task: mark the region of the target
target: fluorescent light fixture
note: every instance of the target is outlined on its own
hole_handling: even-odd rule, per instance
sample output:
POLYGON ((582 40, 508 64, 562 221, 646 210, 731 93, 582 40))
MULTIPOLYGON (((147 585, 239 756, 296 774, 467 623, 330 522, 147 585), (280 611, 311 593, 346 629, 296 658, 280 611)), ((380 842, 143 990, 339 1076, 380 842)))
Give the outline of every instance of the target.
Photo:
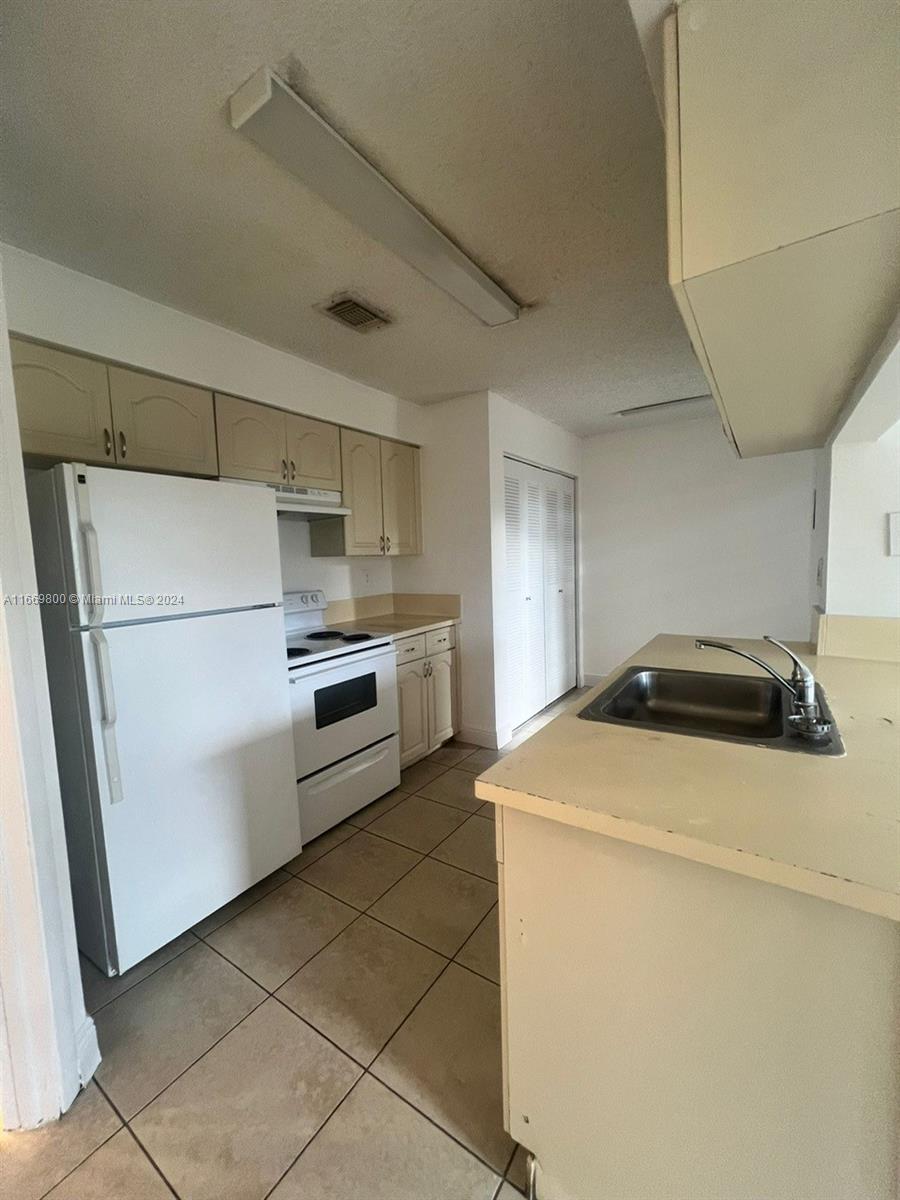
POLYGON ((366 233, 422 273, 490 327, 518 319, 520 307, 341 136, 275 74, 263 66, 230 99, 230 118, 233 128, 240 130, 283 167, 366 233))
POLYGON ((622 417, 630 417, 661 410, 670 410, 676 406, 689 405, 695 408, 708 407, 712 398, 710 394, 679 398, 627 408, 613 413, 610 415, 622 417))

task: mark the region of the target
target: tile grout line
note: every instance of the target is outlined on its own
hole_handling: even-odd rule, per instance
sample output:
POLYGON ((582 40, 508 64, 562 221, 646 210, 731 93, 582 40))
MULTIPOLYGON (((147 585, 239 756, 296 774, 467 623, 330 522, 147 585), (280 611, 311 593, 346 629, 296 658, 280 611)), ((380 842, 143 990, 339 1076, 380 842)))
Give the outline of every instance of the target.
MULTIPOLYGON (((210 945, 211 950, 217 953, 227 962, 266 992, 265 998, 243 1017, 195 1060, 174 1078, 158 1093, 144 1105, 127 1121, 102 1088, 100 1090, 116 1113, 138 1142, 141 1148, 168 1186, 174 1191, 171 1184, 159 1165, 153 1158, 148 1149, 142 1143, 136 1131, 132 1128, 131 1123, 139 1116, 179 1079, 194 1067, 222 1041, 241 1025, 270 999, 277 1003, 288 1012, 295 1019, 299 1021, 325 1040, 340 1054, 347 1059, 360 1070, 360 1075, 342 1099, 318 1128, 300 1152, 292 1165, 296 1163, 317 1135, 324 1127, 350 1093, 364 1076, 368 1075, 415 1111, 443 1134, 453 1141, 493 1173, 498 1174, 497 1168, 488 1163, 475 1151, 471 1147, 467 1146, 430 1116, 372 1072, 370 1068, 393 1038, 407 1021, 452 964, 497 987, 493 981, 489 980, 452 959, 446 959, 441 969, 409 1011, 398 1024, 380 1048, 370 1064, 366 1066, 345 1049, 336 1043, 326 1034, 309 1020, 298 1013, 274 992, 268 990, 234 964, 223 954, 210 945)), ((368 914, 360 912, 354 920, 325 945, 329 945, 361 917, 368 914)), ((284 1176, 282 1175, 267 1195, 268 1197, 284 1176)), ((315 954, 300 967, 298 971, 316 956, 315 954)), ((444 957, 430 947, 423 947, 444 957)), ((501 1183, 505 1179, 505 1175, 501 1175, 501 1183)), ((327 947, 323 946, 317 954, 327 947)), ((280 983, 279 988, 285 985, 280 983)), ((177 1198, 179 1193, 175 1192, 177 1198)))
MULTIPOLYGON (((110 1104, 121 1123, 109 1136, 105 1138, 77 1163, 67 1171, 46 1190, 40 1194, 39 1200, 46 1200, 47 1196, 105 1146, 125 1127, 125 1123, 117 1109, 110 1104)), ((94 1079, 95 1085, 109 1104, 108 1098, 94 1079)), ((46 1128, 52 1123, 47 1122, 37 1128, 46 1128)), ((63 1112, 57 1120, 60 1120, 67 1114, 63 1112)), ((83 1093, 79 1092, 76 1096, 76 1100, 83 1093)))
POLYGON ((176 1198, 176 1200, 180 1200, 179 1194, 150 1154, 119 1108, 98 1081, 97 1086, 108 1103, 122 1122, 122 1128, 128 1132, 137 1144, 140 1150, 163 1180, 165 1184, 176 1198))
MULTIPOLYGON (((265 1003, 267 999, 273 999, 296 1019, 301 1021, 331 1045, 337 1051, 360 1069, 362 1073, 338 1104, 326 1118, 306 1144, 294 1161, 295 1163, 334 1114, 346 1098, 354 1089, 359 1080, 366 1075, 370 1075, 415 1111, 446 1136, 450 1138, 479 1161, 493 1173, 497 1174, 496 1169, 485 1161, 476 1153, 466 1146, 440 1125, 410 1102, 369 1071, 368 1067, 360 1062, 315 1026, 297 1013, 284 1001, 241 968, 226 955, 204 937, 196 933, 193 929, 184 932, 191 932, 197 944, 202 944, 211 950, 266 994, 263 998, 241 1018, 171 1080, 157 1093, 137 1110, 130 1118, 126 1119, 101 1086, 99 1081, 95 1080, 96 1085, 110 1106, 123 1124, 111 1136, 115 1136, 123 1127, 127 1129, 138 1145, 174 1195, 178 1196, 171 1184, 138 1136, 136 1132, 132 1127, 131 1122, 135 1120, 166 1091, 204 1058, 217 1046, 265 1003)), ((413 851, 419 854, 418 860, 406 871, 386 888, 366 909, 359 909, 338 897, 334 897, 323 888, 318 887, 293 872, 286 871, 290 878, 269 891, 221 925, 209 931, 209 935, 214 933, 240 916, 268 897, 273 895, 288 883, 291 878, 296 879, 328 896, 339 901, 354 910, 356 914, 352 920, 340 930, 293 972, 288 978, 278 985, 279 990, 283 986, 338 938, 348 929, 358 922, 359 918, 364 915, 379 924, 408 939, 415 944, 436 954, 445 959, 444 963, 441 969, 417 1001, 392 1032, 378 1051, 372 1061, 372 1065, 393 1038, 408 1020, 444 974, 452 963, 480 979, 497 986, 494 981, 469 968, 464 964, 456 961, 454 956, 449 957, 400 930, 397 930, 370 913, 370 909, 385 895, 404 878, 419 866, 424 859, 431 856, 431 851, 424 855, 421 851, 413 851)), ((136 981, 118 995, 107 1002, 95 1011, 99 1012, 101 1008, 105 1008, 126 994, 139 984, 150 978, 169 963, 174 961, 188 951, 194 948, 194 945, 189 945, 146 976, 136 981)), ((478 815, 477 811, 461 810, 452 804, 444 806, 458 811, 467 812, 464 820, 437 843, 431 849, 436 849, 474 816, 478 815)), ((367 827, 354 826, 354 832, 336 846, 308 865, 310 867, 353 839, 358 833, 367 831, 367 827)), ((481 918, 454 953, 458 954, 465 944, 487 917, 494 906, 481 918)), ((486 882, 492 882, 462 868, 453 867, 486 882)), ((74 1170, 95 1153, 100 1147, 98 1146, 80 1163, 75 1166, 74 1170)), ((414 795, 417 793, 406 793, 396 802, 399 803, 410 795, 414 795)), ((267 1195, 271 1193, 285 1175, 282 1175, 267 1195)), ((454 866, 454 864, 447 864, 438 859, 432 860, 446 866, 454 866)), ((394 843, 389 838, 380 839, 396 845, 403 845, 400 843, 394 843)), ((500 1186, 505 1179, 505 1173, 500 1178, 500 1186)), ((390 812, 397 805, 393 805, 385 812, 390 812)), ((448 766, 440 775, 453 768, 448 766)), ((57 1186, 63 1180, 58 1180, 53 1186, 57 1186)), ((287 870, 284 866, 276 870, 287 870)), ((423 796, 422 799, 430 799, 423 796)), ((408 850, 412 848, 402 847, 408 850)), ((101 1145, 106 1144, 107 1139, 101 1145)), ((381 836, 373 833, 376 837, 381 836)))
MULTIPOLYGON (((136 979, 121 991, 92 1010, 87 1014, 93 1019, 97 1014, 144 981, 153 977, 157 972, 170 963, 175 961, 188 951, 194 948, 195 943, 203 939, 190 928, 176 936, 181 937, 190 932, 196 941, 184 947, 170 958, 161 963, 151 971, 139 979, 136 979)), ((122 979, 120 975, 106 978, 115 978, 122 979)))
MULTIPOLYGON (((193 1067, 203 1059, 208 1054, 235 1029, 246 1020, 264 1004, 270 993, 266 993, 263 998, 256 1004, 236 1022, 217 1038, 195 1059, 169 1081, 131 1116, 124 1122, 130 1127, 132 1123, 170 1087, 175 1083, 193 1067)), ((255 986, 260 987, 259 983, 255 986)), ((110 1100, 110 1104, 114 1103, 110 1100)))
POLYGON ((365 1068, 363 1071, 315 1130, 292 1161, 271 1187, 264 1195, 263 1200, 268 1200, 304 1154, 353 1092, 355 1091, 360 1082, 366 1075, 365 1068))
POLYGON ((180 1195, 155 1161, 130 1125, 126 1121, 125 1128, 139 1148, 140 1151, 146 1158, 155 1172, 157 1173, 176 1200, 180 1200, 180 1195))
MULTIPOLYGON (((386 1087, 426 1119, 438 1129, 453 1140, 480 1161, 493 1172, 497 1173, 495 1168, 481 1159, 479 1155, 461 1142, 456 1137, 419 1109, 407 1099, 394 1091, 389 1085, 370 1072, 369 1067, 355 1059, 350 1053, 340 1046, 308 1020, 296 1012, 283 1000, 273 992, 269 990, 235 964, 225 955, 215 947, 205 942, 201 937, 197 939, 205 945, 251 982, 265 993, 264 997, 251 1009, 232 1026, 227 1030, 194 1060, 168 1082, 130 1117, 125 1118, 122 1112, 108 1094, 99 1081, 95 1078, 94 1082, 107 1102, 113 1110, 121 1122, 120 1127, 101 1144, 102 1146, 124 1127, 127 1127, 140 1146, 142 1151, 148 1158, 158 1173, 162 1176, 166 1183, 177 1197, 179 1196, 159 1165, 155 1160, 147 1147, 141 1141, 139 1136, 132 1126, 132 1122, 136 1120, 139 1116, 157 1100, 173 1085, 204 1058, 227 1037, 265 1004, 267 1000, 272 999, 292 1015, 291 1016, 300 1021, 311 1029, 319 1036, 329 1043, 334 1049, 360 1069, 361 1073, 360 1078, 367 1074, 371 1074, 373 1078, 386 1087)), ((465 964, 455 962, 455 960, 442 955, 431 947, 427 947, 422 943, 417 942, 415 943, 446 959, 438 974, 393 1031, 380 1048, 372 1062, 373 1064, 399 1030, 400 1030, 415 1010, 444 974, 451 964, 455 964, 458 967, 495 986, 496 984, 466 967, 465 964)), ((320 953, 324 950, 344 932, 357 922, 361 916, 367 915, 366 913, 357 911, 357 916, 346 926, 337 933, 323 946, 294 972, 294 975, 311 961, 320 953)), ((73 1171, 95 1153, 101 1146, 97 1146, 88 1156, 72 1168, 73 1171)), ((52 1186, 56 1187, 62 1180, 61 1178, 52 1186)), ((400 931, 392 930, 404 936, 408 936, 400 931)), ((333 1113, 332 1112, 320 1128, 321 1129, 333 1113)), ((377 922, 388 928, 393 929, 382 922, 377 922)), ((288 980, 278 986, 283 987, 288 980)), ((71 1171, 62 1178, 67 1178, 71 1171)), ((369 918, 377 921, 377 918, 371 917, 369 918)), ((415 939, 410 938, 410 940, 415 942, 415 939)), ((293 974, 289 978, 293 978, 293 974)), ((310 1142, 314 1139, 310 1138, 310 1142)))
MULTIPOLYGON (((409 1011, 405 1015, 380 1048, 368 1066, 361 1063, 356 1059, 346 1050, 335 1042, 326 1034, 309 1020, 303 1017, 293 1009, 280 997, 274 992, 268 992, 269 997, 273 999, 281 1005, 295 1017, 307 1025, 328 1042, 343 1055, 361 1069, 362 1073, 361 1078, 366 1075, 370 1075, 374 1079, 418 1113, 437 1129, 456 1143, 468 1153, 478 1160, 494 1174, 498 1174, 497 1170, 483 1159, 474 1151, 470 1147, 466 1146, 457 1138, 426 1113, 419 1109, 410 1101, 392 1088, 375 1074, 370 1071, 370 1066, 374 1064, 377 1059, 393 1038, 406 1023, 428 994, 446 972, 450 965, 455 965, 459 968, 488 983, 495 987, 499 986, 493 981, 468 968, 464 963, 457 962, 455 958, 444 955, 442 953, 412 937, 408 934, 396 929, 372 914, 369 910, 399 882, 419 866, 427 855, 420 855, 419 861, 412 866, 373 901, 369 908, 364 910, 357 910, 357 917, 341 930, 314 954, 297 968, 288 979, 279 985, 279 990, 283 987, 320 954, 322 953, 348 929, 358 921, 360 917, 365 916, 386 928, 408 939, 418 945, 436 954, 445 959, 444 965, 435 977, 409 1011)), ((297 1157, 288 1169, 288 1172, 299 1159, 317 1135, 321 1131, 336 1109, 335 1109, 307 1143, 300 1152, 297 1157)), ((459 952, 475 931, 496 905, 496 901, 484 916, 479 920, 474 928, 457 949, 455 953, 459 952)), ((294 876, 296 878, 326 895, 331 898, 338 899, 340 898, 330 896, 332 895, 321 888, 317 888, 315 884, 310 883, 299 876, 294 876)), ((335 850, 337 850, 348 841, 355 835, 351 835, 351 838, 346 839, 341 843, 321 857, 326 857, 335 850)), ((215 950, 228 962, 239 970, 242 970, 234 964, 220 951, 216 950, 216 947, 210 946, 211 949, 215 950)), ((457 831, 453 830, 436 845, 439 845, 457 831)), ((246 976, 259 986, 264 987, 255 980, 252 976, 246 976)), ((500 1174, 500 1182, 501 1186, 505 1178, 505 1174, 500 1174)), ((279 1185, 277 1182, 272 1190, 279 1185)), ((469 817, 477 814, 471 813, 469 817)), ((246 975, 246 972, 241 971, 241 973, 246 975)), ((354 1088, 359 1081, 359 1080, 354 1084, 354 1088)), ((236 917, 242 915, 236 913, 236 917)), ((277 888, 272 890, 277 892, 277 888)), ((359 833, 364 830, 358 830, 359 833)), ((268 896, 273 893, 267 893, 268 896)), ((512 1151, 514 1156, 515 1150, 512 1151)), ((272 1194, 269 1192, 267 1196, 272 1194)), ((260 899, 265 899, 265 896, 260 899)), ((350 1091, 354 1090, 351 1087, 350 1091)), ((247 907, 253 907, 252 905, 247 907)), ((356 907, 351 905, 350 907, 356 907)))

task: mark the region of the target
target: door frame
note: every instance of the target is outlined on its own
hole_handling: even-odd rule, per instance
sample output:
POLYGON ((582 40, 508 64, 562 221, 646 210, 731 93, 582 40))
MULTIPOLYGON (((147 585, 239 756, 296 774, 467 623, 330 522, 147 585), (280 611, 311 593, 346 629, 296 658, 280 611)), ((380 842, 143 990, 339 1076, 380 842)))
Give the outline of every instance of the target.
MULTIPOLYGON (((100 1059, 94 1022, 85 1010, 79 965, 40 616, 37 604, 3 604, 0 608, 0 689, 5 700, 0 708, 0 857, 4 865, 0 885, 0 1098, 3 1126, 8 1129, 32 1128, 61 1116, 96 1069, 100 1059)), ((0 575, 4 596, 36 594, 37 588, 15 399, 0 262, 0 575)))
MULTIPOLYGON (((504 451, 501 460, 502 473, 500 478, 505 479, 505 464, 507 460, 544 471, 571 480, 573 485, 573 545, 575 561, 574 615, 576 687, 583 685, 583 678, 581 648, 582 644, 581 563, 580 519, 579 510, 579 478, 569 472, 528 458, 522 455, 504 451)), ((497 723, 497 739, 498 748, 511 739, 514 727, 497 723)), ((497 527, 502 529, 502 543, 492 545, 492 557, 505 562, 505 523, 497 527)), ((503 670, 498 670, 495 662, 495 712, 497 691, 506 687, 505 660, 500 664, 503 670)))

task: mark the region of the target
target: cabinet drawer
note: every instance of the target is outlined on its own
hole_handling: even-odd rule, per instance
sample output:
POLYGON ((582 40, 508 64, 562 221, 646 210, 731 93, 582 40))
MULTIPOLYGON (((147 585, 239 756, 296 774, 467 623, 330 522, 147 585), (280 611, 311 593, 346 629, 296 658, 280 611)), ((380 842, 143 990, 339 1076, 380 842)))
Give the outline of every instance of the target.
POLYGON ((436 654, 455 647, 455 631, 453 625, 441 629, 428 631, 425 636, 426 654, 436 654))
POLYGON ((396 641, 395 646, 397 653, 397 660, 398 664, 423 658, 426 653, 426 638, 424 634, 405 638, 396 641))

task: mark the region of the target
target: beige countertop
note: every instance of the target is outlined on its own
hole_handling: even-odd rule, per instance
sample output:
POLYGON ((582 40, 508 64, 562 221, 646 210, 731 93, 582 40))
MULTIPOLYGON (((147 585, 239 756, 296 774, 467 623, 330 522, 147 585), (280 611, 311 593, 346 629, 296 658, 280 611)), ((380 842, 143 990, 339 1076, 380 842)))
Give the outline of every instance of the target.
POLYGON ((432 630, 458 624, 458 618, 428 614, 405 614, 392 612, 350 621, 337 623, 335 627, 347 630, 390 634, 397 638, 425 633, 432 630))
MULTIPOLYGON (((900 665, 808 654, 800 650, 824 689, 847 751, 844 757, 823 757, 580 720, 576 713, 606 686, 604 682, 475 780, 477 797, 766 881, 900 921, 900 665)), ((758 675, 760 669, 723 651, 695 651, 691 637, 659 635, 608 677, 607 682, 632 664, 758 675)), ((782 668, 780 652, 762 641, 733 642, 782 668)))

